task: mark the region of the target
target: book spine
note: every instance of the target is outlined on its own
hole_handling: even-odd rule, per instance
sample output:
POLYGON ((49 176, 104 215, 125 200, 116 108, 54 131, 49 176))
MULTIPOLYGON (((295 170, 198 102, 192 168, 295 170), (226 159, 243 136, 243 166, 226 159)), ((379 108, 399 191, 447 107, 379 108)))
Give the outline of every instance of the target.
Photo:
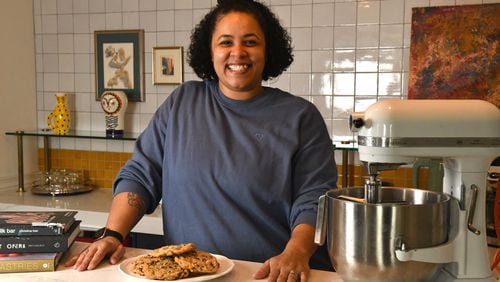
POLYGON ((55 271, 57 265, 55 259, 47 258, 49 259, 24 260, 0 261, 0 273, 6 273, 27 272, 46 272, 55 271))
POLYGON ((0 226, 0 237, 19 236, 35 236, 56 235, 62 235, 64 230, 59 227, 51 227, 23 225, 18 225, 13 224, 6 226, 0 226))
POLYGON ((0 253, 25 252, 45 252, 43 253, 52 252, 62 252, 68 250, 68 238, 64 236, 35 236, 31 237, 4 237, 0 238, 0 253))
POLYGON ((80 222, 76 222, 69 234, 67 234, 56 236, 26 236, 0 237, 0 253, 8 253, 21 252, 25 253, 29 252, 34 253, 40 253, 63 252, 69 249, 72 243, 74 242, 80 231, 79 226, 80 222))

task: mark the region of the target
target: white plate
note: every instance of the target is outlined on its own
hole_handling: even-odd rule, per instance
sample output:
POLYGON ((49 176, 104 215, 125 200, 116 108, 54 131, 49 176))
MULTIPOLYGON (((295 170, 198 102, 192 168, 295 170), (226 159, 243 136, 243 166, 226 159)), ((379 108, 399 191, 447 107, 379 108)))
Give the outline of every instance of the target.
MULTIPOLYGON (((212 255, 215 256, 220 266, 216 273, 212 274, 204 275, 188 278, 173 280, 176 281, 185 282, 206 281, 214 279, 223 276, 232 271, 234 266, 234 262, 224 256, 218 255, 212 255)), ((119 265, 119 269, 121 273, 129 278, 137 279, 137 281, 142 281, 146 280, 151 281, 158 281, 154 280, 139 275, 132 272, 132 263, 139 257, 133 257, 125 260, 119 265)))

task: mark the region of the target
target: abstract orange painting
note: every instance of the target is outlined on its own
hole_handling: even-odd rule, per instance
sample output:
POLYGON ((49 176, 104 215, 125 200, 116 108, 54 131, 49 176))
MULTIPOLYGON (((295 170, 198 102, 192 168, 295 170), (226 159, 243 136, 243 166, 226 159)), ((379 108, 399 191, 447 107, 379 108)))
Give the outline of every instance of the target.
POLYGON ((492 4, 457 6, 413 8, 410 51, 410 69, 408 95, 408 99, 481 99, 486 100, 500 107, 500 3, 492 4))

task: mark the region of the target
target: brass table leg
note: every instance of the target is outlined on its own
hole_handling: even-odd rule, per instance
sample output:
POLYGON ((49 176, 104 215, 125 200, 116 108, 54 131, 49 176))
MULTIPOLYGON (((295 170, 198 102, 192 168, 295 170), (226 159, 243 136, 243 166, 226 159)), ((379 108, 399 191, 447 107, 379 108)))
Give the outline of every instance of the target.
POLYGON ((49 137, 47 136, 43 136, 44 152, 44 168, 46 172, 50 171, 51 167, 50 158, 49 141, 49 137))
POLYGON ((18 160, 18 188, 17 192, 21 192, 19 193, 25 192, 24 183, 24 174, 23 153, 23 131, 17 131, 17 140, 18 160))
POLYGON ((348 185, 348 150, 342 150, 342 188, 346 188, 348 185))

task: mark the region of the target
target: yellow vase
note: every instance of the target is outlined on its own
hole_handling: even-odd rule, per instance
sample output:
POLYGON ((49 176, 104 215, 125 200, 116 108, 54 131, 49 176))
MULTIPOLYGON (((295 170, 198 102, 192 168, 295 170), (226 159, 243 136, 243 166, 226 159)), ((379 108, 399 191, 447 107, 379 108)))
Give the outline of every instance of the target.
POLYGON ((47 119, 47 123, 49 127, 55 134, 62 135, 66 134, 69 130, 70 120, 70 113, 67 104, 67 97, 66 93, 56 93, 56 100, 57 102, 54 111, 48 115, 47 119))

